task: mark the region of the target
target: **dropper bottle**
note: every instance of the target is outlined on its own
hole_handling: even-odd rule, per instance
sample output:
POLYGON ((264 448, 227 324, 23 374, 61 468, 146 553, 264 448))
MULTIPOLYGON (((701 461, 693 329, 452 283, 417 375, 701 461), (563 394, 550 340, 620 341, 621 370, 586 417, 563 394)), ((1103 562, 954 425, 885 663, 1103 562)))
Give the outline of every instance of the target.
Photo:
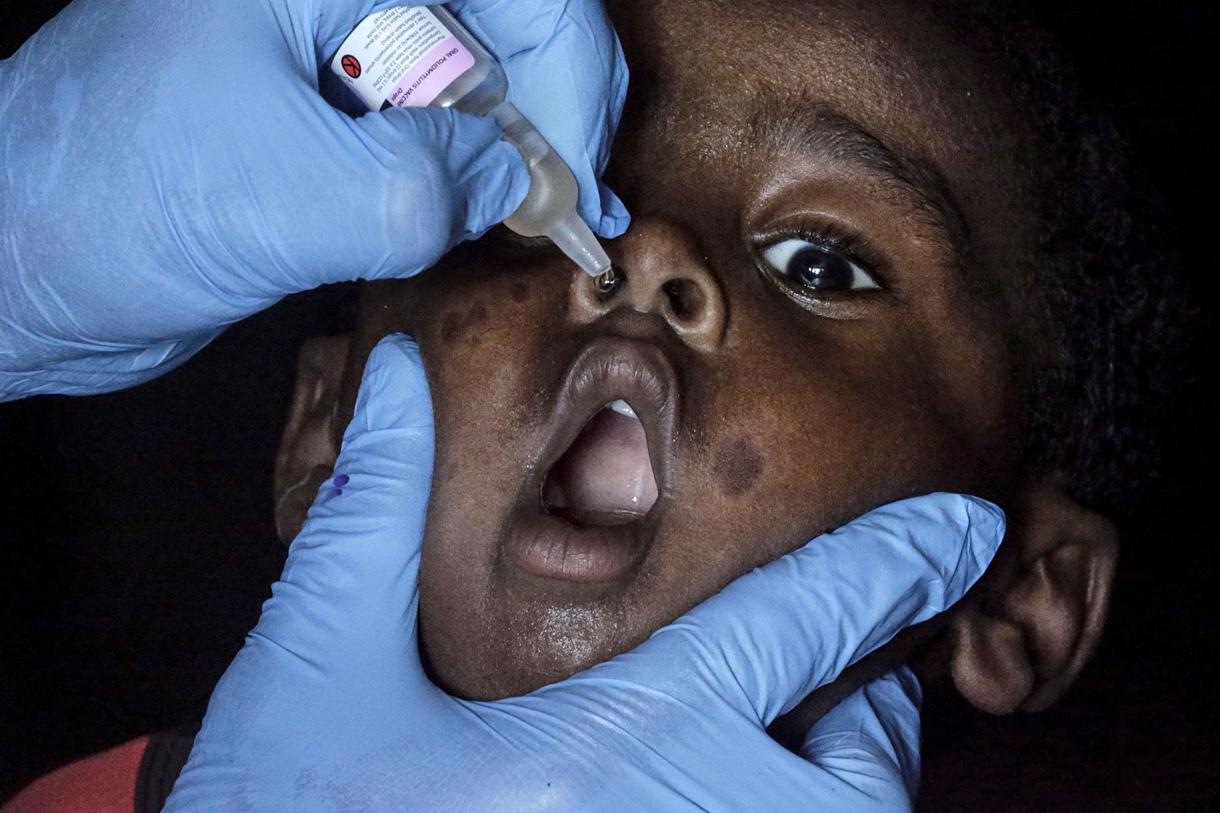
POLYGON ((578 185, 570 169, 529 121, 507 100, 508 80, 498 61, 441 5, 395 7, 376 12, 364 18, 342 44, 330 62, 331 68, 373 111, 393 107, 448 107, 496 119, 506 139, 518 149, 528 166, 532 184, 525 200, 503 224, 522 236, 546 236, 586 273, 595 277, 611 271, 611 262, 592 231, 577 213, 578 185))

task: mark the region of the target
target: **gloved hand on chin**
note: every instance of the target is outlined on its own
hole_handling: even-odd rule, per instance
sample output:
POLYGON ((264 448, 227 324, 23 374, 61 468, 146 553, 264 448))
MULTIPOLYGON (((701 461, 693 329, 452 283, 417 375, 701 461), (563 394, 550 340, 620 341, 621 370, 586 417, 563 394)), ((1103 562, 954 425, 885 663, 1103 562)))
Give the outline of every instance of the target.
MULTIPOLYGON (((458 242, 478 234, 512 214, 529 189, 529 175, 520 157, 491 120, 444 109, 394 109, 353 119, 324 100, 316 87, 330 57, 363 16, 404 0, 208 0, 75 0, 0 67, 0 401, 41 393, 96 393, 138 384, 182 362, 227 326, 294 293, 329 282, 409 276, 431 265, 458 242)), ((510 98, 571 166, 581 187, 579 213, 606 238, 626 229, 628 214, 615 196, 598 183, 625 96, 628 75, 620 45, 598 0, 460 0, 447 4, 502 61, 510 81, 510 98)))
POLYGON ((490 702, 456 700, 431 683, 421 665, 417 638, 418 568, 433 457, 434 431, 428 387, 415 343, 399 334, 383 341, 370 356, 355 411, 331 480, 324 484, 255 629, 218 685, 190 759, 168 803, 167 811, 477 810, 481 811, 788 810, 888 811, 909 809, 918 775, 918 684, 906 669, 866 685, 811 727, 799 757, 779 746, 764 730, 772 720, 905 627, 929 618, 957 601, 986 569, 1003 535, 1003 516, 993 505, 968 497, 940 493, 887 505, 738 580, 628 653, 522 697, 490 702))

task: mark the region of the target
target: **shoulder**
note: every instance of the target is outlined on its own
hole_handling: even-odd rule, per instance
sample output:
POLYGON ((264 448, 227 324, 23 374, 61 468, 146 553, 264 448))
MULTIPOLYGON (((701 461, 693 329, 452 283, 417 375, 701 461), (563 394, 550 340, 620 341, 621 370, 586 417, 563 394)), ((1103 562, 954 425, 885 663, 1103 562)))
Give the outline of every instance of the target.
POLYGON ((135 809, 135 790, 141 764, 149 741, 149 737, 140 737, 106 751, 64 766, 37 780, 3 806, 3 813, 61 813, 66 810, 79 813, 132 813, 135 809))
POLYGON ((155 813, 161 810, 189 754, 193 740, 193 733, 169 731, 135 739, 111 749, 65 766, 37 780, 0 808, 0 813, 155 813))

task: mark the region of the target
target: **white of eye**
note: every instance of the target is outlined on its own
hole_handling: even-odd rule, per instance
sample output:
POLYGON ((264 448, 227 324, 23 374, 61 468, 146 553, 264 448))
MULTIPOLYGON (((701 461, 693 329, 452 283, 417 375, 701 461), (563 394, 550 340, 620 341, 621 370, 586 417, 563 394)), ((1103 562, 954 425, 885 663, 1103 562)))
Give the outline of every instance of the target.
POLYGON ((833 249, 800 238, 787 238, 766 247, 761 254, 775 272, 797 284, 812 290, 821 292, 877 290, 881 287, 871 275, 833 249))

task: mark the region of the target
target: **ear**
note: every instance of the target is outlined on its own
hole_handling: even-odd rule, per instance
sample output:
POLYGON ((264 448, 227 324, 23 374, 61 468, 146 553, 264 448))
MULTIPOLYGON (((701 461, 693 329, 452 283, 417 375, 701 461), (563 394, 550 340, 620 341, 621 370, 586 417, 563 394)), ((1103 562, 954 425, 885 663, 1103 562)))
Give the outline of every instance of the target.
POLYGON ((350 340, 349 335, 310 338, 304 343, 298 355, 296 382, 290 411, 277 452, 274 478, 275 520, 278 537, 287 544, 298 534, 320 486, 330 475, 337 457, 340 435, 335 426, 339 388, 344 372, 350 340))
POLYGON ((958 689, 975 707, 994 713, 1042 710, 1050 705, 1071 685, 1098 644, 1106 617, 1118 553, 1118 532, 1112 522, 1077 503, 1058 483, 1043 481, 1024 489, 1009 517, 1009 531, 1002 548, 1009 548, 981 584, 981 597, 964 605, 955 619, 950 671, 958 689))

